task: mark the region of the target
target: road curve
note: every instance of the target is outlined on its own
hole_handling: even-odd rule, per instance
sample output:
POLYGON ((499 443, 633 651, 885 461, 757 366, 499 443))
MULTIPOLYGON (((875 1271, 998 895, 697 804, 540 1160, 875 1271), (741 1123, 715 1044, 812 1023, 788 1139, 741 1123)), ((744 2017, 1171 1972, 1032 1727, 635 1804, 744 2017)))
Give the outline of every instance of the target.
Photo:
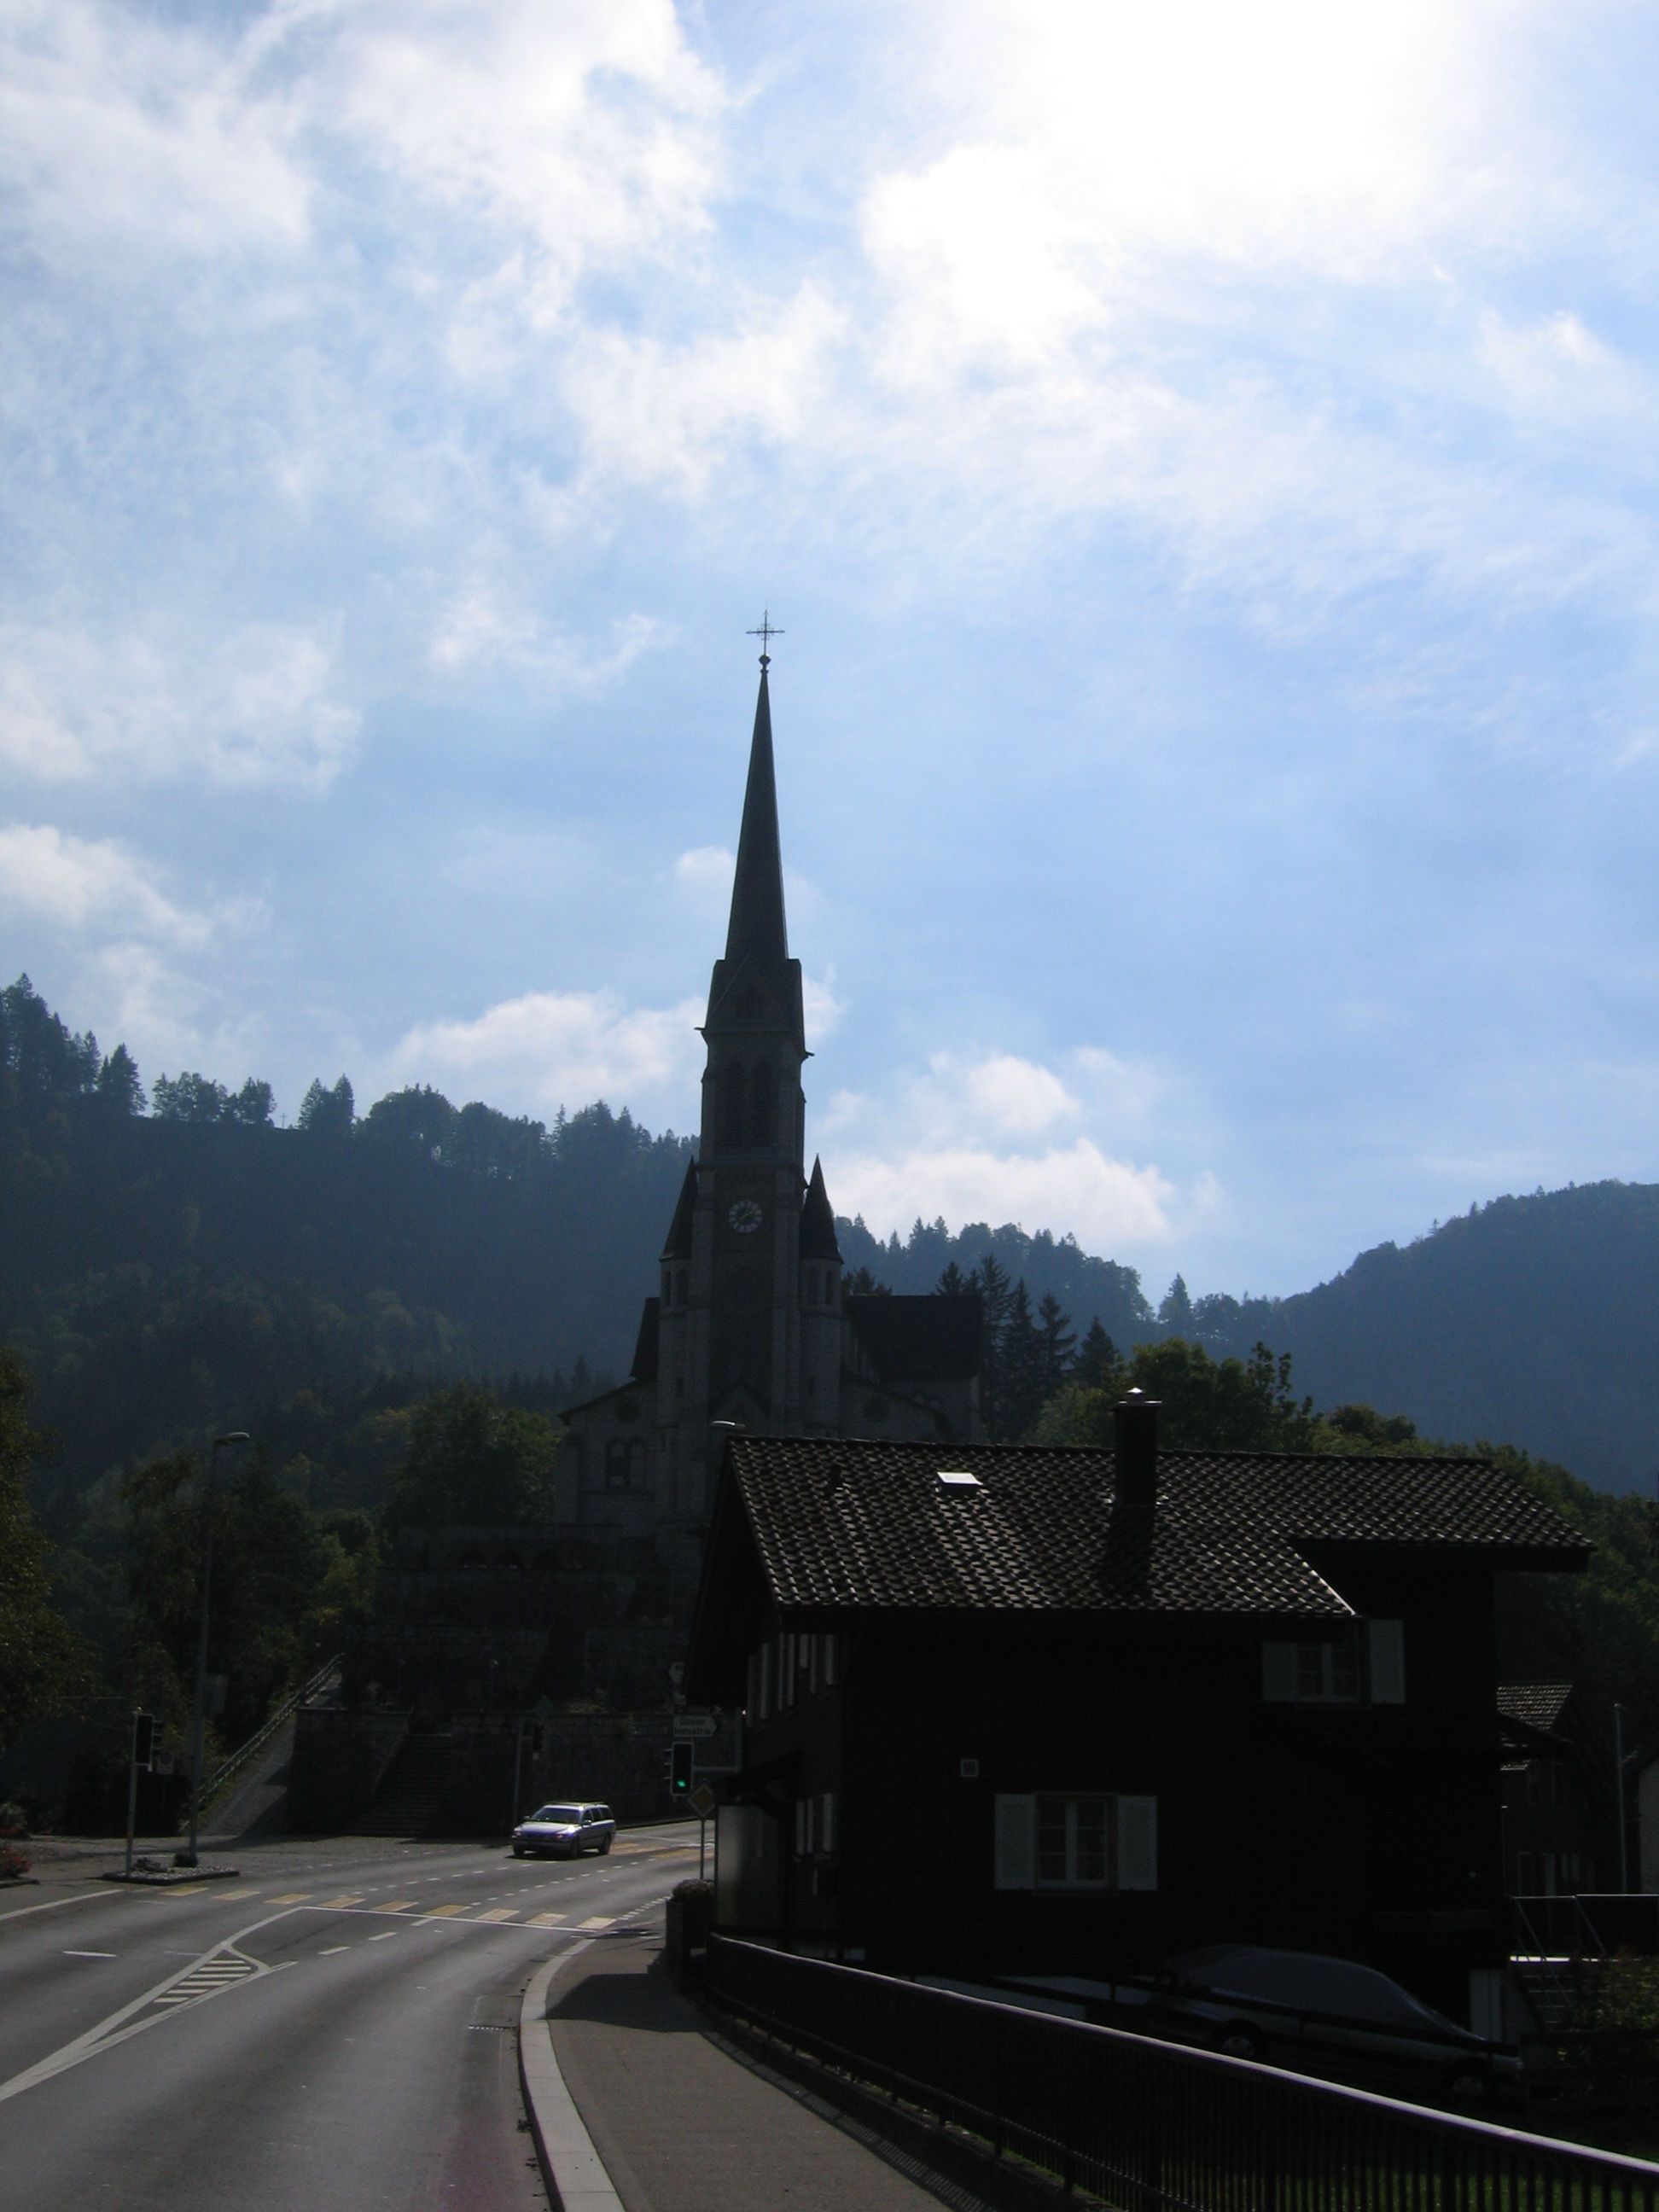
POLYGON ((536 1966, 574 1941, 650 1919, 688 1864, 682 1832, 651 1831, 621 1838, 609 1858, 538 1864, 481 1846, 287 1845, 243 1854, 240 1881, 164 1892, 94 1886, 8 1893, 0 1901, 0 2203, 3 2212, 67 2212, 107 2203, 133 2212, 222 2212, 222 2206, 320 2212, 438 2206, 521 2212, 546 2205, 520 2100, 515 2038, 520 1994, 536 1966))

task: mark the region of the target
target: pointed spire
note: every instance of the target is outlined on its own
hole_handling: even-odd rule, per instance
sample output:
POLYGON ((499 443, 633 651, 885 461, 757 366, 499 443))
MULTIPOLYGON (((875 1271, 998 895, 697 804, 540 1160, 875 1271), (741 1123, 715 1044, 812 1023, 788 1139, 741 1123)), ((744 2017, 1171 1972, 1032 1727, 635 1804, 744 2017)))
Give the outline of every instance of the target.
POLYGON ((767 670, 763 659, 726 951, 728 963, 750 956, 770 965, 781 965, 788 957, 767 670))
POLYGON ((799 1235, 800 1258, 841 1261, 832 1208, 829 1200, 820 1159, 815 1157, 813 1170, 803 1206, 799 1235))
POLYGON ((689 1261, 692 1255, 693 1230, 697 1190, 697 1168, 695 1161, 689 1163, 662 1256, 664 1261, 689 1261))

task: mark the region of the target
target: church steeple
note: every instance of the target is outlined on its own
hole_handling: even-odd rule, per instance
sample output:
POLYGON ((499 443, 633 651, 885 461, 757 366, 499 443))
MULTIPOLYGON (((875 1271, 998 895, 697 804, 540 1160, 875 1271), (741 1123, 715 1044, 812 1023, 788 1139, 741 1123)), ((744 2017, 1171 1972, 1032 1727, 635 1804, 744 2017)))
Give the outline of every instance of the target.
POLYGON ((788 955, 767 669, 763 653, 738 847, 725 957, 730 964, 748 957, 775 969, 787 963, 788 955))

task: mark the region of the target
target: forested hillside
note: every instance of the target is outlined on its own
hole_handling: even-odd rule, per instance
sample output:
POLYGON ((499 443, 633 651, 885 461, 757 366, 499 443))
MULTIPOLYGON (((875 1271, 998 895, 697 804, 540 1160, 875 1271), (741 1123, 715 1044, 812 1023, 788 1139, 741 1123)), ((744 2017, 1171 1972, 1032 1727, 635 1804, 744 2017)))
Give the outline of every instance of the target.
POLYGON ((391 1095, 356 1118, 349 1085, 314 1085, 295 1129, 271 1126, 270 1088, 252 1080, 234 1094, 197 1075, 153 1085, 150 1113, 130 1058, 70 1032, 24 981, 0 994, 0 1332, 20 1349, 34 1376, 33 1420, 59 1438, 61 1479, 76 1488, 110 1465, 231 1422, 294 1440, 384 1403, 453 1374, 543 1376, 541 1397, 580 1358, 624 1364, 690 1150, 684 1139, 651 1135, 600 1104, 547 1128, 419 1090, 391 1095))
POLYGON ((1297 1384, 1324 1405, 1353 1399, 1408 1414, 1427 1435, 1507 1442, 1567 1467, 1601 1489, 1653 1492, 1659 1465, 1659 1186, 1610 1182, 1492 1200, 1402 1249, 1389 1242, 1363 1253, 1344 1273, 1311 1291, 1280 1300, 1166 1299, 1159 1316, 1166 1329, 1243 1357, 1259 1340, 1293 1356, 1297 1384))

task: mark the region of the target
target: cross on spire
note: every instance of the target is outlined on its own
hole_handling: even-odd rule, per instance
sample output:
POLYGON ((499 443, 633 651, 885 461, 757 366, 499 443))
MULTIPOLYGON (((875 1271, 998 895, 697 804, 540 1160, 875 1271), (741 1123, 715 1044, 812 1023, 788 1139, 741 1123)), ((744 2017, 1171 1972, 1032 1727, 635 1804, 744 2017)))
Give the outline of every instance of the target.
POLYGON ((781 629, 769 624, 769 611, 763 611, 763 623, 759 627, 747 630, 746 635, 761 636, 763 642, 763 650, 760 659, 760 665, 763 672, 770 665, 769 641, 772 636, 785 634, 781 629))

